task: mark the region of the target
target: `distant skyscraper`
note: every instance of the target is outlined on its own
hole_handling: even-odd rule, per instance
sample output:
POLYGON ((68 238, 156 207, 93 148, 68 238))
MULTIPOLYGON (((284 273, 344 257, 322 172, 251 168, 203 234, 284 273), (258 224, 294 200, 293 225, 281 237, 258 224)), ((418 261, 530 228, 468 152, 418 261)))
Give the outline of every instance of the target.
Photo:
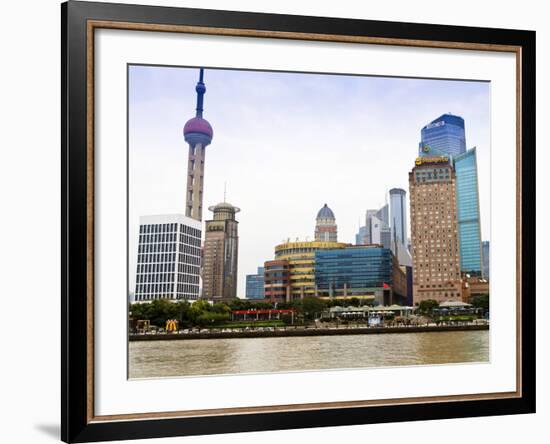
POLYGON ((424 157, 441 156, 448 156, 456 174, 458 225, 461 259, 461 272, 481 276, 482 269, 481 236, 478 185, 476 147, 466 151, 466 145, 464 127, 464 120, 460 117, 449 114, 445 114, 421 129, 420 156, 424 157))
POLYGON ((407 232, 406 191, 399 188, 394 188, 389 191, 390 197, 390 224, 393 228, 393 232, 397 241, 401 244, 405 245, 407 240, 407 232))
POLYGON ((389 223, 389 208, 387 204, 377 210, 367 210, 366 215, 366 244, 377 244, 382 245, 386 248, 391 248, 391 231, 389 223))
POLYGON ((419 145, 419 156, 427 156, 430 149, 434 149, 453 156, 461 154, 466 150, 465 133, 465 127, 463 118, 449 113, 441 116, 422 128, 421 133, 421 141, 419 145))
POLYGON ((451 163, 443 158, 420 158, 416 160, 416 165, 409 174, 409 179, 413 268, 413 300, 415 304, 424 300, 432 299, 439 301, 462 300, 462 286, 456 203, 456 178, 451 163))
POLYGON ((209 208, 214 214, 212 220, 207 220, 205 227, 205 236, 202 277, 203 281, 203 288, 202 297, 211 300, 225 300, 237 298, 238 239, 238 222, 235 218, 235 214, 241 210, 225 201, 209 208))
POLYGON ((483 265, 483 277, 486 279, 490 279, 490 242, 488 241, 483 241, 482 243, 483 265))
POLYGON ((334 214, 332 210, 325 204, 319 211, 316 218, 315 235, 315 241, 337 242, 337 227, 334 214))
POLYGON ((407 220, 406 197, 406 191, 399 188, 394 188, 389 191, 390 197, 390 214, 391 236, 391 248, 400 265, 405 266, 412 266, 412 259, 407 247, 407 220))
POLYGON ((201 244, 201 223, 191 218, 181 215, 169 215, 141 216, 140 220, 135 297, 136 302, 160 299, 181 300, 179 299, 196 300, 199 296, 199 287, 201 244))
POLYGON ((356 236, 355 245, 361 245, 369 243, 368 241, 367 243, 367 235, 368 231, 367 230, 367 226, 363 226, 359 227, 359 230, 356 236))
POLYGON ((201 67, 200 72, 199 80, 196 86, 197 97, 196 116, 187 121, 183 129, 185 140, 189 145, 188 164, 187 180, 186 216, 187 216, 202 222, 203 187, 204 181, 205 159, 206 147, 211 143, 213 136, 213 131, 209 122, 203 118, 203 101, 206 88, 203 79, 204 71, 201 67))
POLYGON ((246 299, 264 299, 264 267, 257 267, 257 274, 246 275, 246 299))

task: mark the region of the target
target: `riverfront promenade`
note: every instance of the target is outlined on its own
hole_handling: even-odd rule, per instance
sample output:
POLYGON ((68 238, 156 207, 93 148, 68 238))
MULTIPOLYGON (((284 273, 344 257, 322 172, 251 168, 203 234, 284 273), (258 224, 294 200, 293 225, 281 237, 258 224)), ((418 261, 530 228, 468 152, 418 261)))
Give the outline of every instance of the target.
POLYGON ((272 337, 322 336, 378 334, 393 333, 411 333, 489 330, 489 324, 468 324, 454 324, 440 325, 432 324, 417 326, 368 327, 364 326, 318 327, 281 327, 257 329, 211 329, 191 330, 168 333, 129 334, 129 341, 185 340, 196 339, 216 339, 239 338, 272 337))

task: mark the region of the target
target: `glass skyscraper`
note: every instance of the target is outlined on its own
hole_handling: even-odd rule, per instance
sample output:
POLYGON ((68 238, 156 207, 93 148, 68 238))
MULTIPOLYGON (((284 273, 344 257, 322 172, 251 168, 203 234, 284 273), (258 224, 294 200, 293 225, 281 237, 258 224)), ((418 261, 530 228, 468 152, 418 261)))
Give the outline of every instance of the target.
POLYGON ((482 262, 481 239, 478 187, 476 148, 466 150, 464 121, 462 117, 449 114, 444 114, 421 129, 421 141, 419 145, 419 153, 420 157, 448 156, 456 175, 456 195, 460 249, 461 271, 474 275, 482 275, 482 262))
POLYGON ((463 118, 450 114, 444 114, 422 128, 421 133, 421 141, 419 145, 419 156, 431 155, 428 153, 432 149, 440 151, 453 156, 460 155, 466 151, 465 132, 465 127, 463 118))
POLYGON ((454 164, 456 176, 456 187, 457 211, 460 249, 461 271, 475 275, 481 275, 482 261, 478 187, 477 173, 476 150, 477 149, 473 148, 454 158, 454 164))

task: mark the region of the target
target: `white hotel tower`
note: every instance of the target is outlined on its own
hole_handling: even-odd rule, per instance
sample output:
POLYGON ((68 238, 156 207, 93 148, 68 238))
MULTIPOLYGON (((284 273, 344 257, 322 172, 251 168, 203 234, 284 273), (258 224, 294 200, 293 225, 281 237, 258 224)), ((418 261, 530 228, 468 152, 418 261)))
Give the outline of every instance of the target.
POLYGON ((181 299, 194 300, 199 298, 199 281, 201 250, 201 223, 182 215, 175 214, 171 215, 141 216, 140 221, 135 297, 135 302, 163 299, 177 300, 181 299))

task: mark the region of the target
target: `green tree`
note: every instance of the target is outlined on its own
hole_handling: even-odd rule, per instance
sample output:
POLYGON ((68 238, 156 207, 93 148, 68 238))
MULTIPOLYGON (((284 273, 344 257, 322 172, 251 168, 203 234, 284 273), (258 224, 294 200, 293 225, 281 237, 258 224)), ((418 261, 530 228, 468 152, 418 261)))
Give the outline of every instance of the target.
POLYGON ((324 300, 314 296, 307 296, 302 299, 301 310, 304 315, 306 319, 313 319, 318 316, 326 309, 327 305, 324 300))
POLYGON ((418 305, 420 312, 426 314, 430 314, 434 308, 435 308, 439 307, 439 303, 435 300, 429 299, 427 300, 421 301, 418 305))
POLYGON ((472 306, 476 308, 481 308, 484 310, 489 310, 489 295, 487 294, 482 294, 484 295, 479 295, 472 298, 470 302, 471 302, 472 306))
POLYGON ((195 320, 198 325, 203 326, 213 326, 216 324, 223 323, 229 321, 230 317, 229 313, 219 313, 208 310, 210 311, 205 311, 200 314, 195 320))

